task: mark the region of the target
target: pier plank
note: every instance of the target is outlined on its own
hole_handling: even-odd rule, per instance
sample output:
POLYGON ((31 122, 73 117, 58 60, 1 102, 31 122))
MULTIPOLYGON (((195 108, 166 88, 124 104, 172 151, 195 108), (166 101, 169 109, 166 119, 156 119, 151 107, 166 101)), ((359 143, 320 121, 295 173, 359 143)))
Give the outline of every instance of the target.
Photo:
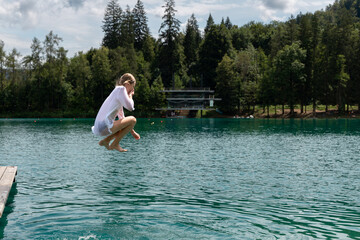
POLYGON ((3 166, 0 166, 0 179, 1 179, 7 167, 3 166))
POLYGON ((15 176, 17 172, 17 167, 15 166, 11 166, 9 167, 0 167, 0 217, 1 217, 5 208, 6 202, 8 198, 12 185, 15 179, 15 176))

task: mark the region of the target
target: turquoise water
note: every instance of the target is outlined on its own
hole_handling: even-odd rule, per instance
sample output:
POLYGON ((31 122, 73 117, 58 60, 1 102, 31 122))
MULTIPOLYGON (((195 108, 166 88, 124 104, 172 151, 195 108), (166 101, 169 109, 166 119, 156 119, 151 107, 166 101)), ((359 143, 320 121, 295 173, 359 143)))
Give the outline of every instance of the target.
POLYGON ((18 175, 0 224, 0 238, 7 239, 360 239, 360 120, 278 120, 214 119, 138 119, 136 129, 141 135, 141 141, 136 141, 129 136, 122 141, 122 146, 130 151, 122 154, 97 146, 98 138, 92 135, 90 129, 93 119, 0 119, 0 165, 18 165, 18 175))

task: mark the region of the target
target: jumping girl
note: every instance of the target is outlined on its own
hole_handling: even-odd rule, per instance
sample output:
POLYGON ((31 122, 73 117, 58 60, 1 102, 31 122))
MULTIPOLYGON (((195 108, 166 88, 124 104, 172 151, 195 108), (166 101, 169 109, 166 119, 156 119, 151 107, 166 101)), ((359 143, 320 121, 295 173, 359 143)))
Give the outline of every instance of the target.
POLYGON ((126 117, 124 116, 123 107, 130 111, 134 111, 134 102, 132 98, 134 94, 134 89, 136 84, 136 80, 132 74, 126 73, 117 80, 115 89, 109 95, 102 105, 97 115, 92 131, 96 136, 106 136, 103 140, 99 141, 99 145, 105 147, 109 150, 116 150, 120 152, 128 151, 120 147, 119 143, 124 136, 131 131, 131 133, 136 140, 140 140, 140 135, 133 130, 136 123, 136 118, 132 116, 126 117), (115 120, 116 116, 118 116, 119 120, 115 120), (110 143, 114 138, 114 142, 110 143))

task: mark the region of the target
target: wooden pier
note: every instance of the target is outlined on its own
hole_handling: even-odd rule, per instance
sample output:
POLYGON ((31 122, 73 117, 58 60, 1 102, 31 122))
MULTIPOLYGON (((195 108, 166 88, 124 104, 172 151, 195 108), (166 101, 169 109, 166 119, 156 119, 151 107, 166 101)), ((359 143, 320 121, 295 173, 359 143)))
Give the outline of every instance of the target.
POLYGON ((11 189, 12 185, 15 180, 15 176, 17 173, 17 167, 15 166, 0 166, 0 219, 2 215, 5 208, 6 203, 11 189))

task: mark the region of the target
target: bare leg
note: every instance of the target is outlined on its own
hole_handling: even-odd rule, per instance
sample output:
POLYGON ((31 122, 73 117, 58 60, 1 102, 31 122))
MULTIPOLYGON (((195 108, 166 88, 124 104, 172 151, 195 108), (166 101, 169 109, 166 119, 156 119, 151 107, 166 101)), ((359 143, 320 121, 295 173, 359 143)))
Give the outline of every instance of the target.
POLYGON ((116 134, 113 134, 111 135, 100 141, 99 140, 99 145, 102 146, 106 147, 109 151, 110 150, 109 145, 110 141, 115 137, 114 135, 116 134))
POLYGON ((107 137, 100 141, 99 140, 99 145, 102 146, 106 147, 108 150, 112 150, 109 148, 109 145, 112 139, 113 140, 115 138, 117 133, 113 133, 115 134, 110 135, 107 137))
POLYGON ((136 119, 134 118, 135 119, 132 124, 131 124, 125 128, 121 130, 116 134, 115 139, 111 144, 109 147, 112 150, 118 150, 120 152, 128 151, 126 149, 122 149, 119 145, 119 143, 124 136, 132 130, 136 122, 136 119))
POLYGON ((129 126, 121 130, 115 135, 115 139, 111 144, 109 147, 110 150, 116 150, 120 152, 126 152, 127 150, 120 147, 119 143, 124 136, 131 131, 131 130, 133 126, 129 126))
POLYGON ((113 143, 111 148, 109 145, 112 139, 113 141, 114 137, 116 139, 120 137, 117 144, 118 145, 120 141, 129 131, 127 131, 124 135, 120 134, 124 130, 129 126, 135 127, 134 126, 136 123, 136 118, 132 117, 127 117, 120 120, 116 121, 115 121, 113 126, 110 130, 114 133, 113 134, 107 137, 100 141, 99 140, 99 145, 102 146, 106 147, 108 150, 112 150, 115 149, 113 143))

